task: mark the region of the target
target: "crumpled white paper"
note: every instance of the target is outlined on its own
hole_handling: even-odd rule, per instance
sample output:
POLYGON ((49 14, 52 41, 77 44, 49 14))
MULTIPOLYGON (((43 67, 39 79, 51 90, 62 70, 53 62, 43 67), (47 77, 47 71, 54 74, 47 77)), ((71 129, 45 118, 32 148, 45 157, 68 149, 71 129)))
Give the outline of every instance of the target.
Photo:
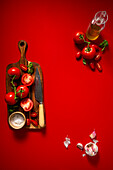
POLYGON ((67 140, 64 141, 64 145, 67 149, 68 147, 68 145, 71 144, 70 139, 69 137, 68 139, 68 135, 65 139, 67 140))

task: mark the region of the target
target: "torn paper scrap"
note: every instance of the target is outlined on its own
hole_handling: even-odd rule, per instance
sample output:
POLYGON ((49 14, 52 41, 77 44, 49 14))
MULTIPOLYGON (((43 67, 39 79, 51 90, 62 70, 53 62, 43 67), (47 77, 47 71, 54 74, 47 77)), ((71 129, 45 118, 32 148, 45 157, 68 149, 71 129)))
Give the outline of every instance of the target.
POLYGON ((91 139, 92 139, 96 138, 96 134, 95 130, 89 135, 91 139))
POLYGON ((64 141, 64 145, 67 149, 68 147, 68 146, 71 142, 70 143, 70 138, 66 137, 66 139, 65 137, 66 141, 64 141))

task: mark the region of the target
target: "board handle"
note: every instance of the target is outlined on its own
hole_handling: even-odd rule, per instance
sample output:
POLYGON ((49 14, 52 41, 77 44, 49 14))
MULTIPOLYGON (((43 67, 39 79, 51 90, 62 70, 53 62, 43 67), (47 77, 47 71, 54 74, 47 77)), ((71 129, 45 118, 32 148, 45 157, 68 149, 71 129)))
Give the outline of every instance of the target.
POLYGON ((24 64, 26 59, 25 55, 26 53, 27 48, 28 46, 26 41, 22 40, 21 39, 18 43, 18 47, 20 51, 21 54, 20 63, 24 64))

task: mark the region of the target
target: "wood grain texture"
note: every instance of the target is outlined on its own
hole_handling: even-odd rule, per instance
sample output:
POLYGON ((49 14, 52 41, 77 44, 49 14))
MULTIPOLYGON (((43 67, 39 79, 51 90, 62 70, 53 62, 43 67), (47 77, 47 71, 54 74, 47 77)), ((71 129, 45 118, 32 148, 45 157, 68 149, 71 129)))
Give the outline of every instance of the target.
MULTIPOLYGON (((25 72, 20 69, 20 64, 24 64, 26 66, 32 61, 27 61, 26 56, 27 44, 24 40, 20 40, 22 41, 19 41, 18 45, 21 55, 20 60, 16 63, 9 64, 6 69, 6 93, 11 92, 13 92, 13 88, 12 90, 11 85, 10 83, 11 79, 8 75, 8 71, 11 67, 15 67, 19 68, 21 72, 21 76, 24 74, 25 72)), ((36 112, 38 116, 37 116, 36 120, 35 118, 34 120, 38 121, 39 124, 39 104, 35 99, 35 81, 32 86, 29 87, 29 93, 28 97, 33 101, 34 106, 32 110, 32 112, 36 112)), ((34 74, 33 72, 32 76, 35 80, 35 75, 36 69, 37 67, 40 75, 40 76, 42 87, 42 95, 43 93, 43 77, 41 68, 39 64, 34 62, 32 62, 34 69, 34 74)), ((20 102, 18 102, 19 107, 18 108, 16 111, 19 111, 23 113, 26 117, 27 118, 31 119, 31 115, 30 117, 31 111, 27 112, 24 111, 20 106, 20 102)), ((36 127, 31 124, 30 125, 30 126, 25 125, 24 128, 31 129, 41 129, 41 127, 39 125, 36 127)), ((17 79, 18 86, 22 84, 21 81, 21 77, 18 80, 17 79)), ((9 113, 8 111, 8 119, 9 117, 12 113, 9 113)), ((44 124, 45 122, 45 117, 44 118, 44 124)), ((45 115, 45 113, 43 114, 45 115)), ((8 105, 7 106, 8 108, 8 105)))

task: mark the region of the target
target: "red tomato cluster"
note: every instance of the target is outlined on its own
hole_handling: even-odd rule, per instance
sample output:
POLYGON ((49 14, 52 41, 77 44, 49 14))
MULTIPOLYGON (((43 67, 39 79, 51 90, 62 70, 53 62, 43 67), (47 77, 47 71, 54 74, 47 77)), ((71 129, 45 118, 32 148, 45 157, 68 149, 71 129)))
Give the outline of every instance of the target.
MULTIPOLYGON (((8 74, 11 78, 11 83, 14 90, 14 92, 10 92, 6 94, 5 98, 5 102, 6 101, 8 105, 15 105, 17 102, 19 97, 21 99, 24 99, 20 101, 20 105, 23 109, 26 112, 30 111, 33 107, 33 103, 31 99, 25 97, 27 97, 29 93, 29 88, 26 86, 31 86, 34 82, 34 81, 33 77, 29 74, 28 73, 24 73, 22 77, 21 78, 21 83, 24 85, 20 85, 18 86, 17 82, 12 82, 15 80, 19 79, 21 75, 21 74, 20 70, 16 67, 12 67, 8 70, 8 74), (17 85, 17 89, 16 87, 17 85)), ((21 70, 26 71, 27 71, 27 67, 25 65, 21 64, 20 65, 21 70)))
MULTIPOLYGON (((10 92, 6 94, 5 98, 5 102, 6 101, 8 105, 15 105, 17 103, 18 99, 22 100, 20 101, 20 105, 26 113, 27 112, 29 111, 32 110, 33 106, 33 101, 29 98, 27 98, 27 97, 29 93, 29 89, 28 87, 32 85, 34 83, 34 79, 33 78, 30 74, 26 73, 25 73, 21 76, 21 74, 20 70, 16 67, 12 67, 8 70, 8 74, 11 78, 11 84, 14 90, 14 92, 10 92), (18 86, 18 83, 14 81, 20 78, 20 75, 21 77, 21 83, 23 84, 18 86)), ((37 125, 38 127, 38 123, 36 119, 37 117, 37 113, 33 112, 31 112, 30 117, 30 119, 27 118, 26 121, 26 125, 29 126, 31 122, 32 124, 32 125, 36 127, 37 125)), ((28 70, 26 66, 24 64, 20 64, 20 69, 25 72, 27 71, 28 70)))
POLYGON ((82 49, 82 50, 77 52, 76 55, 76 59, 78 60, 82 58, 84 59, 87 64, 88 64, 91 69, 92 70, 94 71, 96 67, 100 73, 102 71, 102 67, 99 62, 101 60, 102 56, 102 52, 101 52, 99 47, 98 46, 94 44, 90 44, 90 42, 86 41, 85 38, 85 34, 82 32, 77 32, 74 36, 74 40, 76 44, 82 44, 86 42, 87 43, 89 44, 82 49))

